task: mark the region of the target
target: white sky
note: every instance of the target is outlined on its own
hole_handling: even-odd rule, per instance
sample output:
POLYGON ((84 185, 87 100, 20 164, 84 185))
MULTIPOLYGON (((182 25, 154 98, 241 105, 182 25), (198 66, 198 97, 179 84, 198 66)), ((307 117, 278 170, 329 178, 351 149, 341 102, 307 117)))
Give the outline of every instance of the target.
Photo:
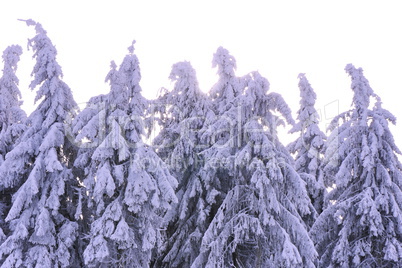
POLYGON ((220 45, 227 48, 237 60, 237 75, 243 75, 256 69, 270 81, 272 91, 282 94, 294 113, 298 110, 299 96, 297 74, 304 72, 318 95, 317 107, 322 113, 323 125, 327 124, 334 115, 350 107, 352 94, 349 78, 343 69, 347 63, 352 63, 357 67, 362 67, 373 89, 383 99, 383 107, 389 110, 400 119, 397 127, 391 128, 397 143, 402 148, 402 112, 401 101, 402 83, 400 77, 402 73, 402 10, 398 1, 262 1, 251 0, 243 1, 176 1, 103 1, 15 0, 0 2, 0 52, 12 44, 20 44, 25 50, 19 65, 20 88, 23 94, 24 108, 28 111, 32 111, 34 95, 28 90, 29 76, 33 65, 32 52, 26 50, 27 39, 35 35, 34 29, 16 20, 31 18, 41 23, 58 50, 58 61, 64 71, 64 80, 71 88, 77 103, 83 103, 93 96, 108 92, 109 88, 104 82, 111 60, 120 63, 133 39, 137 40, 136 53, 140 61, 143 93, 147 98, 155 98, 159 87, 171 87, 167 78, 173 63, 184 60, 190 61, 196 70, 201 88, 207 92, 216 81, 215 71, 211 66, 212 55, 220 45))

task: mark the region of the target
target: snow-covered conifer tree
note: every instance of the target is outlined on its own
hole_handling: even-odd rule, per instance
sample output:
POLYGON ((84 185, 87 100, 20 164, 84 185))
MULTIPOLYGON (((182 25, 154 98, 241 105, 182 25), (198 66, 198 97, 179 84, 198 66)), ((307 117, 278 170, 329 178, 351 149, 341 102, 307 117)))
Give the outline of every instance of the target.
POLYGON ((198 139, 197 130, 201 128, 205 120, 206 114, 209 110, 209 105, 207 97, 199 88, 195 71, 189 62, 180 62, 172 65, 172 70, 169 77, 171 81, 175 82, 174 88, 170 91, 166 90, 163 95, 159 97, 155 104, 155 106, 160 114, 160 120, 161 130, 157 137, 154 139, 153 143, 162 159, 164 159, 172 169, 178 171, 177 176, 182 176, 182 170, 196 162, 196 152, 192 149, 200 149, 194 147, 201 147, 198 139))
POLYGON ((69 87, 61 80, 62 74, 61 68, 56 59, 56 49, 40 24, 28 19, 27 24, 35 26, 36 36, 29 40, 29 45, 33 50, 36 61, 32 74, 33 80, 30 85, 31 90, 39 86, 35 100, 42 100, 27 120, 27 128, 19 142, 7 155, 5 160, 0 169, 0 176, 2 180, 2 185, 6 188, 16 187, 18 189, 12 199, 12 205, 5 220, 9 223, 10 234, 0 247, 0 259, 1 267, 62 267, 79 266, 78 257, 75 253, 74 244, 76 237, 77 224, 74 219, 76 193, 74 189, 77 183, 71 172, 72 160, 74 150, 65 135, 64 130, 69 118, 74 112, 76 105, 69 87))
POLYGON ((161 115, 161 130, 159 135, 153 140, 158 152, 168 165, 172 173, 177 179, 179 183, 177 191, 178 203, 165 215, 167 241, 154 266, 159 267, 189 267, 199 253, 202 235, 205 231, 205 211, 200 209, 206 201, 202 199, 205 195, 198 173, 201 163, 198 154, 203 148, 203 144, 201 144, 198 130, 202 128, 206 119, 210 113, 208 100, 205 95, 199 88, 195 71, 189 62, 180 62, 173 65, 169 78, 175 82, 174 88, 158 99, 159 103, 168 107, 166 113, 161 115))
POLYGON ((0 153, 0 165, 4 160, 5 155, 11 150, 12 146, 15 142, 17 137, 21 134, 24 129, 24 125, 23 124, 26 118, 26 114, 21 108, 22 101, 20 101, 21 95, 18 86, 19 80, 16 75, 17 65, 20 59, 20 55, 22 54, 22 48, 18 45, 13 45, 6 48, 2 56, 4 64, 3 73, 2 77, 0 79, 0 153))
MULTIPOLYGON (((302 220, 302 216, 309 214, 311 204, 305 188, 305 183, 295 170, 293 160, 283 145, 281 145, 276 135, 276 126, 285 122, 271 111, 276 111, 282 114, 288 123, 293 123, 290 110, 280 95, 275 93, 268 94, 269 82, 256 71, 244 77, 236 79, 238 87, 235 96, 228 98, 229 92, 234 88, 228 83, 223 82, 233 66, 232 61, 218 62, 218 70, 227 70, 220 73, 220 84, 227 85, 221 87, 221 91, 215 100, 218 115, 215 120, 203 130, 203 138, 210 142, 210 147, 200 153, 206 161, 199 173, 207 193, 206 200, 211 208, 206 216, 210 222, 209 226, 203 237, 201 252, 191 267, 312 267, 316 256, 315 250, 302 220), (222 100, 226 105, 219 105, 222 100)), ((230 58, 225 49, 219 49, 214 59, 230 58)))
POLYGON ((87 139, 86 148, 82 149, 75 163, 82 171, 82 179, 89 196, 83 196, 87 206, 90 210, 90 215, 84 215, 91 224, 89 236, 89 242, 84 251, 85 264, 91 267, 108 267, 112 266, 133 267, 148 267, 152 251, 160 238, 159 231, 161 214, 170 207, 170 203, 176 201, 174 190, 177 182, 171 175, 160 159, 151 148, 142 143, 141 136, 144 130, 141 121, 146 102, 141 95, 139 66, 137 57, 133 53, 134 49, 132 45, 126 57, 118 71, 116 64, 112 61, 111 69, 106 78, 111 88, 109 94, 92 99, 91 103, 97 105, 88 107, 81 112, 74 123, 74 132, 78 134, 76 140, 87 139))
MULTIPOLYGON (((13 45, 6 48, 2 56, 4 64, 3 73, 2 77, 0 79, 0 166, 2 163, 7 153, 11 150, 17 139, 21 134, 25 128, 24 122, 26 118, 26 114, 19 106, 23 103, 19 100, 21 96, 18 86, 19 81, 16 75, 17 65, 18 62, 22 53, 22 48, 17 45, 13 45)), ((2 227, 4 227, 4 219, 11 203, 11 196, 14 189, 10 189, 6 190, 2 189, 2 183, 0 180, 0 190, 1 194, 0 201, 0 244, 5 237, 2 227)))
POLYGON ((354 93, 353 102, 353 109, 341 114, 334 119, 331 125, 332 134, 328 139, 326 154, 325 176, 328 185, 335 184, 334 188, 327 196, 328 206, 318 218, 310 232, 320 256, 320 267, 402 267, 402 164, 398 161, 397 154, 402 154, 395 144, 388 126, 389 122, 395 123, 396 118, 388 111, 382 108, 380 99, 373 91, 361 68, 356 68, 349 63, 344 70, 350 75, 352 82, 351 87, 354 93), (373 105, 369 102, 374 99, 378 101, 373 105))
MULTIPOLYGON (((321 213, 323 205, 323 197, 325 190, 324 184, 322 180, 321 162, 322 160, 323 150, 326 137, 319 127, 319 116, 315 108, 316 94, 304 74, 299 74, 300 103, 300 107, 297 118, 298 121, 290 131, 290 133, 300 132, 300 136, 295 141, 288 145, 288 150, 295 155, 296 170, 300 175, 302 179, 306 181, 308 193, 317 213, 321 213)), ((317 215, 311 215, 314 217, 309 217, 305 219, 308 226, 311 227, 317 215)))
POLYGON ((213 87, 210 91, 209 94, 213 101, 215 110, 217 114, 221 114, 228 110, 233 104, 233 100, 242 93, 244 89, 244 85, 242 83, 242 79, 235 75, 235 71, 237 67, 235 58, 231 55, 230 55, 228 50, 222 47, 219 47, 213 57, 212 63, 212 67, 217 67, 217 73, 219 76, 219 80, 213 87))

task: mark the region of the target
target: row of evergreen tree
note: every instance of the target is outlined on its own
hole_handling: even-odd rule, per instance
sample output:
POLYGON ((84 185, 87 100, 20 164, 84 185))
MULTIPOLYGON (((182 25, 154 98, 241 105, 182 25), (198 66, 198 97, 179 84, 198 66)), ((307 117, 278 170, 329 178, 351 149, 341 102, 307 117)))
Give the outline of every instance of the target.
POLYGON ((298 76, 301 100, 296 122, 292 119, 291 110, 280 95, 269 91, 269 82, 256 71, 239 78, 235 73, 236 60, 221 46, 213 56, 213 67, 217 68, 219 79, 207 95, 199 89, 195 71, 188 61, 173 64, 170 78, 174 83, 173 89, 164 91, 157 100, 147 100, 141 96, 139 60, 134 53, 134 41, 119 67, 112 61, 106 80, 110 85, 110 93, 91 98, 83 110, 78 110, 70 89, 63 81, 61 68, 56 60, 56 50, 40 23, 28 20, 27 24, 35 27, 36 35, 28 41, 36 61, 32 74, 31 90, 37 89, 38 107, 28 118, 22 109, 16 71, 22 48, 16 45, 8 47, 3 54, 4 67, 0 85, 0 267, 297 267, 402 267, 402 166, 396 155, 401 154, 387 125, 395 122, 395 117, 381 106, 381 100, 372 90, 361 69, 349 64, 345 69, 351 78, 354 95, 351 109, 337 116, 331 123, 328 137, 318 128, 319 118, 314 107, 316 96, 304 73, 298 76), (286 147, 278 140, 277 125, 292 125, 291 133, 299 133, 299 138, 286 147), (159 132, 149 146, 144 141, 155 128, 159 132))

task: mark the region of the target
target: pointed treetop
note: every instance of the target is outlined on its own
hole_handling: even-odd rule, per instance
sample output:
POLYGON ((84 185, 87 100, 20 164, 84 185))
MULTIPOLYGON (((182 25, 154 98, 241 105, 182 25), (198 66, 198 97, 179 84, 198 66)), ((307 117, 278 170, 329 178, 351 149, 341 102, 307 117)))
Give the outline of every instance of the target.
POLYGON ((110 102, 117 105, 122 109, 124 110, 124 106, 126 105, 129 100, 128 93, 124 86, 124 74, 120 71, 117 68, 115 61, 111 61, 110 66, 110 70, 107 75, 104 82, 108 82, 110 86, 110 92, 108 96, 110 102))
POLYGON ((34 21, 35 20, 30 19, 26 20, 20 19, 18 20, 21 21, 26 22, 27 26, 35 26, 35 31, 36 29, 37 34, 45 34, 47 33, 43 28, 41 24, 34 21))
POLYGON ((250 76, 248 80, 247 78, 247 86, 249 90, 253 91, 253 94, 258 98, 262 98, 268 93, 270 86, 270 84, 268 80, 264 77, 257 71, 254 71, 249 74, 250 76))
MULTIPOLYGON (((21 54, 22 54, 22 50, 21 46, 17 45, 11 45, 5 49, 2 56, 3 60, 4 63, 11 67, 15 71, 17 67, 17 63, 19 62, 21 54)), ((7 68, 6 65, 5 68, 7 68)))
POLYGON ((382 102, 381 97, 376 94, 374 94, 375 99, 375 103, 374 108, 377 109, 382 109, 382 102))
POLYGON ((20 59, 20 55, 22 54, 22 48, 18 45, 12 45, 7 47, 4 51, 2 56, 4 64, 3 71, 3 75, 0 79, 0 93, 2 97, 2 100, 0 100, 0 106, 2 104, 6 106, 0 107, 0 109, 4 109, 8 110, 14 106, 18 106, 21 104, 17 97, 21 98, 21 94, 17 86, 18 86, 19 80, 15 74, 17 69, 17 65, 20 59))
POLYGON ((134 45, 136 42, 136 40, 133 40, 131 46, 128 47, 128 52, 129 50, 130 54, 133 54, 135 49, 134 46, 134 45))
MULTIPOLYGON (((24 121, 26 117, 25 113, 20 107, 22 103, 21 99, 21 93, 18 87, 19 81, 18 77, 16 75, 17 65, 20 59, 20 55, 22 54, 22 48, 18 45, 11 45, 5 49, 2 56, 4 64, 2 75, 0 78, 0 96, 1 94, 0 103, 0 130, 6 130, 11 124, 24 121)), ((0 147, 3 142, 5 142, 4 138, 0 137, 0 147)))
POLYGON ((110 63, 110 67, 113 71, 114 70, 118 67, 117 66, 114 60, 113 59, 110 63))
POLYGON ((234 71, 235 71, 237 67, 235 58, 231 55, 230 55, 228 50, 222 47, 219 47, 216 52, 213 56, 212 65, 213 68, 218 67, 218 72, 217 72, 221 77, 221 75, 225 75, 234 76, 234 71))
MULTIPOLYGON (((32 74, 30 75, 34 77, 29 86, 32 90, 46 80, 59 79, 60 81, 63 76, 61 68, 56 59, 57 51, 55 47, 52 43, 46 32, 40 24, 30 19, 28 20, 20 20, 26 22, 28 26, 35 26, 36 31, 36 35, 32 38, 28 40, 28 51, 31 47, 34 53, 33 57, 36 61, 32 74)), ((39 90, 37 94, 36 100, 40 99, 46 93, 40 90, 39 90)), ((50 91, 51 94, 53 94, 53 87, 50 91)), ((53 86, 57 83, 52 82, 53 86)))
MULTIPOLYGON (((298 76, 299 81, 298 85, 300 92, 300 107, 297 113, 297 118, 299 122, 290 130, 290 133, 301 131, 306 131, 306 128, 312 128, 310 127, 318 128, 319 120, 319 115, 317 111, 314 106, 316 101, 317 96, 315 92, 304 73, 300 73, 298 76)), ((313 131, 309 135, 325 137, 325 135, 318 129, 313 131)))
POLYGON ((296 78, 300 79, 305 78, 305 73, 299 73, 298 77, 296 78))
POLYGON ((369 81, 364 77, 362 68, 355 68, 353 64, 346 64, 345 70, 351 78, 352 82, 351 87, 354 92, 353 103, 357 109, 359 113, 368 108, 370 103, 370 96, 376 97, 372 89, 369 84, 369 81))
POLYGON ((19 62, 22 52, 22 48, 18 45, 12 45, 7 47, 4 51, 2 56, 4 64, 3 71, 3 75, 0 79, 0 90, 3 99, 14 100, 13 104, 5 109, 7 109, 14 105, 19 105, 18 97, 21 98, 21 94, 17 87, 19 80, 15 74, 17 69, 17 63, 19 62))
POLYGON ((234 57, 230 55, 228 50, 222 47, 219 47, 213 57, 212 63, 213 67, 217 67, 217 73, 219 77, 217 82, 212 88, 209 93, 209 94, 212 99, 215 112, 220 114, 225 112, 233 105, 233 101, 244 92, 244 86, 245 80, 236 76, 235 74, 236 66, 236 61, 234 57))
POLYGON ((120 75, 117 69, 117 66, 114 60, 113 59, 110 63, 110 70, 107 75, 105 79, 105 82, 109 82, 112 88, 110 89, 113 91, 117 90, 116 89, 116 85, 120 85, 122 82, 121 73, 120 75))
POLYGON ((173 90, 169 92, 166 100, 170 103, 174 104, 177 108, 172 110, 174 115, 175 113, 175 118, 180 121, 188 116, 192 113, 200 112, 201 108, 203 104, 203 95, 199 87, 195 69, 192 67, 191 63, 187 61, 182 61, 184 62, 179 62, 172 65, 172 69, 169 78, 174 84, 173 90), (180 110, 179 115, 176 113, 180 110), (176 109, 179 107, 181 109, 176 109))
POLYGON ((306 106, 314 106, 315 104, 316 98, 316 94, 312 88, 304 73, 301 73, 298 75, 299 83, 298 85, 300 90, 300 95, 301 99, 300 102, 301 106, 305 107, 306 106))
MULTIPOLYGON (((127 47, 130 53, 124 57, 123 61, 119 67, 119 71, 123 72, 126 77, 127 87, 128 87, 130 91, 140 92, 141 88, 139 87, 139 83, 141 79, 140 67, 139 66, 139 61, 137 57, 134 53, 135 47, 134 49, 135 40, 133 40, 131 46, 127 47)), ((135 92, 131 92, 132 95, 135 92)))

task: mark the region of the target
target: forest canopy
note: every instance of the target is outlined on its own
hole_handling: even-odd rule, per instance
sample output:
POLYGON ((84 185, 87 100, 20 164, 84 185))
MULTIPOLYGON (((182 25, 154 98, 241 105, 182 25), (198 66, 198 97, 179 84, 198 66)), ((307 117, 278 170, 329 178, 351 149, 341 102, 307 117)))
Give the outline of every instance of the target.
POLYGON ((218 47, 212 58, 212 66, 217 72, 217 81, 207 93, 200 89, 195 70, 189 61, 173 63, 169 78, 172 82, 172 88, 162 90, 158 98, 151 100, 142 97, 140 62, 135 53, 135 40, 128 48, 126 56, 119 62, 112 61, 105 79, 111 89, 108 93, 91 97, 83 109, 78 109, 70 87, 64 82, 62 69, 57 60, 57 50, 41 24, 29 19, 25 23, 35 29, 35 34, 27 43, 34 60, 30 87, 36 94, 37 108, 28 116, 21 107, 22 98, 16 73, 23 50, 20 45, 9 45, 2 54, 3 65, 0 83, 0 267, 283 267, 402 267, 402 165, 398 158, 401 153, 388 126, 396 123, 396 117, 382 106, 381 98, 371 87, 361 68, 348 63, 344 70, 350 78, 353 96, 351 108, 337 115, 326 130, 320 130, 320 118, 315 105, 317 96, 305 73, 299 74, 300 107, 290 107, 279 93, 271 92, 269 80, 255 70, 241 77, 236 74, 237 61, 226 48, 218 47), (277 130, 283 124, 298 137, 289 144, 282 144, 277 130), (291 108, 298 112, 294 119, 291 108))

